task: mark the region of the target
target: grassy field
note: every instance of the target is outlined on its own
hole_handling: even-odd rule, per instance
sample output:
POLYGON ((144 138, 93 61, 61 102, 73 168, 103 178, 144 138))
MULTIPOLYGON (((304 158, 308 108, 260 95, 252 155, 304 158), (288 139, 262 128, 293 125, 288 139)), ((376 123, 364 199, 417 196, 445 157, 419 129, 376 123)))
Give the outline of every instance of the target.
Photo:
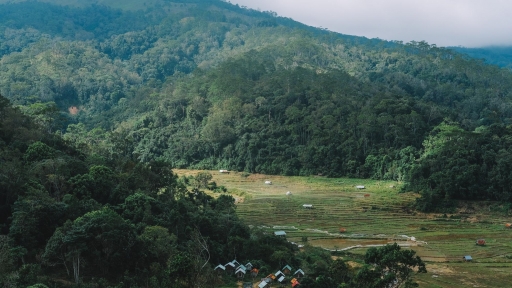
MULTIPOLYGON (((359 245, 363 247, 351 249, 349 253, 360 254, 366 251, 365 245, 376 245, 396 242, 406 247, 410 247, 426 262, 429 273, 416 277, 420 287, 512 287, 512 230, 505 228, 504 224, 512 221, 495 203, 466 203, 454 214, 430 214, 420 213, 411 208, 417 194, 411 193, 399 193, 399 184, 395 182, 360 179, 312 177, 295 177, 273 176, 253 174, 243 178, 242 173, 221 174, 216 171, 210 171, 217 185, 224 185, 237 201, 237 213, 249 225, 265 227, 270 231, 285 230, 289 241, 301 242, 302 237, 307 237, 310 244, 332 250, 338 250, 359 245), (484 238, 487 245, 482 247, 475 245, 475 240, 484 238), (474 259, 472 263, 466 263, 462 261, 464 255, 471 255, 474 259), (303 209, 302 204, 313 204, 313 209, 303 209), (264 185, 265 180, 271 180, 273 185, 264 185), (340 228, 346 228, 346 233, 339 233, 340 228), (357 189, 356 185, 364 185, 365 189, 357 189), (285 195, 289 190, 292 196, 285 195), (415 237, 415 242, 409 237, 415 237)), ((174 170, 179 175, 194 175, 200 171, 184 170, 174 170)))

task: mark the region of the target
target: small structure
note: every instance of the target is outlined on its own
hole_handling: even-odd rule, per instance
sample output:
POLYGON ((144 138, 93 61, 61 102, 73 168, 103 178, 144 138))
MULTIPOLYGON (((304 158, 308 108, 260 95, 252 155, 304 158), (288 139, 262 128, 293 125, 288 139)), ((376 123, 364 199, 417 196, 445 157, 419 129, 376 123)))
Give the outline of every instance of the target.
POLYGON ((223 265, 220 264, 214 268, 214 272, 215 271, 220 274, 221 273, 222 273, 226 271, 226 267, 223 265))
POLYGON ((347 229, 342 227, 340 228, 339 229, 339 233, 344 233, 348 230, 347 229))
POLYGON ((246 270, 244 266, 240 266, 235 272, 235 275, 239 278, 244 278, 245 274, 246 274, 246 270))
POLYGON ((361 185, 357 185, 356 188, 357 189, 365 189, 365 186, 361 185))
POLYGON ((284 276, 280 276, 277 280, 277 282, 281 283, 279 284, 284 284, 285 276, 283 275, 284 276))
POLYGON ((253 287, 253 283, 251 282, 244 282, 243 284, 243 288, 252 288, 253 287))
POLYGON ((245 263, 245 266, 247 270, 251 270, 253 267, 253 266, 249 261, 246 265, 245 263))
POLYGON ((259 288, 263 288, 268 287, 270 286, 268 282, 264 280, 262 280, 258 285, 259 288))
POLYGON ((256 278, 259 272, 259 270, 255 268, 254 268, 249 272, 251 273, 251 277, 255 278, 255 276, 256 278))
POLYGON ((294 278, 290 281, 292 284, 292 288, 296 287, 300 285, 299 281, 295 278, 294 278))
POLYGON ((280 271, 279 271, 274 274, 276 277, 285 276, 284 273, 283 273, 280 271))
POLYGON ((275 236, 282 237, 286 237, 286 232, 284 231, 275 231, 274 234, 275 236))
POLYGON ((272 181, 266 180, 265 183, 267 185, 272 185, 272 181))
POLYGON ((287 191, 286 194, 287 196, 291 196, 293 194, 289 191, 287 191))
POLYGON ((289 275, 291 273, 292 269, 289 265, 286 265, 281 269, 282 271, 285 275, 289 275))
POLYGON ((364 194, 364 196, 365 198, 370 197, 370 194, 364 194))
POLYGON ((303 204, 303 208, 308 209, 312 209, 313 207, 313 205, 311 204, 303 204))
POLYGON ((512 223, 506 223, 505 226, 507 228, 512 228, 512 223))
POLYGON ((303 278, 305 274, 303 270, 302 269, 298 269, 293 275, 293 277, 297 278, 298 279, 302 278, 302 276, 303 278))
POLYGON ((237 261, 236 260, 236 259, 230 262, 236 267, 240 266, 241 264, 237 261))
POLYGON ((236 268, 235 264, 234 264, 231 262, 227 263, 225 266, 224 264, 225 270, 226 271, 228 272, 235 271, 235 266, 236 268))
POLYGON ((466 262, 471 262, 473 260, 471 256, 467 255, 463 257, 463 260, 466 262))
POLYGON ((221 169, 220 171, 219 169, 219 173, 224 174, 228 174, 231 172, 228 170, 221 169))
POLYGON ((485 246, 486 242, 485 239, 478 239, 475 244, 479 246, 485 246))

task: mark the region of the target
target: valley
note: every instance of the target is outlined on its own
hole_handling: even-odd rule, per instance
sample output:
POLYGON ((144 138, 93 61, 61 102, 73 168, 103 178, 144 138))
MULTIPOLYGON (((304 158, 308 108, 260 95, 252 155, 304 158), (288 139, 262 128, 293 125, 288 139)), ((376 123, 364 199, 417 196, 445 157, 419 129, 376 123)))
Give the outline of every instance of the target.
MULTIPOLYGON (((217 171, 209 171, 213 176, 212 181, 227 188, 237 201, 237 213, 244 222, 252 227, 260 227, 269 233, 278 230, 286 231, 287 240, 301 245, 308 244, 331 250, 341 250, 359 245, 365 246, 378 245, 396 242, 405 248, 410 246, 427 264, 428 273, 415 276, 421 287, 506 287, 510 280, 509 272, 512 267, 512 230, 505 227, 505 223, 510 222, 512 218, 504 212, 501 204, 492 202, 463 202, 454 214, 419 213, 411 208, 418 195, 414 193, 400 193, 400 184, 395 181, 380 181, 365 179, 310 177, 293 177, 253 174, 243 177, 242 173, 221 174, 217 171), (482 247, 475 245, 475 240, 485 237, 486 245, 482 247), (464 255, 471 255, 474 261, 468 264, 462 260, 464 255), (313 204, 313 209, 305 209, 301 206, 306 203, 313 204), (355 189, 356 185, 365 185, 365 190, 355 189), (264 185, 265 180, 271 180, 273 185, 264 185), (341 227, 347 230, 343 233, 338 232, 341 227), (303 237, 307 237, 307 242, 303 242, 303 237), (292 195, 285 195, 288 190, 292 195), (417 241, 410 241, 412 236, 417 241)), ((350 260, 356 255, 363 255, 367 247, 349 249, 339 253, 340 257, 350 260)), ((186 170, 176 169, 177 175, 196 175, 200 170, 186 170)))

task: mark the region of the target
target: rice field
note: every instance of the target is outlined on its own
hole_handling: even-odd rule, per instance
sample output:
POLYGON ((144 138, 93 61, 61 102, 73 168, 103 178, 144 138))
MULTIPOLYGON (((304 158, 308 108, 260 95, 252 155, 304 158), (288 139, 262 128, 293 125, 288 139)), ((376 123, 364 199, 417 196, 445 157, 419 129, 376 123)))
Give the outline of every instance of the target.
MULTIPOLYGON (((249 226, 262 227, 270 232, 278 230, 286 231, 288 240, 299 243, 306 236, 309 244, 331 250, 344 250, 356 254, 363 254, 368 247, 396 242, 404 247, 413 249, 427 264, 429 273, 416 277, 420 287, 512 287, 512 229, 506 228, 504 224, 512 220, 504 211, 495 211, 490 207, 496 207, 495 203, 467 203, 454 214, 424 214, 416 211, 411 207, 418 195, 414 193, 399 193, 400 184, 396 182, 361 179, 313 177, 292 177, 252 174, 247 176, 240 173, 221 174, 217 171, 210 171, 216 184, 225 186, 237 201, 237 213, 249 226), (486 240, 486 246, 475 246, 475 241, 481 238, 486 240), (462 261, 464 255, 471 255, 474 262, 467 263, 462 261), (304 203, 313 205, 312 209, 303 208, 304 203), (272 185, 266 185, 264 181, 272 181, 272 185), (355 186, 365 186, 360 190, 355 186), (340 228, 346 231, 340 234, 340 228)), ((200 171, 188 170, 174 170, 179 175, 195 175, 200 171)))

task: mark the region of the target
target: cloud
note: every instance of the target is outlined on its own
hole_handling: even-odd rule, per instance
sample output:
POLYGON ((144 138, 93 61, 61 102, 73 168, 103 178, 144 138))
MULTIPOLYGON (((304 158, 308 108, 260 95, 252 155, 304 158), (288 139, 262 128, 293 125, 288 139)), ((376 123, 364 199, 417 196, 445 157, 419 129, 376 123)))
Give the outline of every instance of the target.
POLYGON ((418 41, 423 40, 439 46, 460 46, 475 47, 493 45, 512 45, 512 18, 508 15, 512 9, 512 1, 504 0, 389 0, 317 0, 313 1, 297 0, 231 0, 231 3, 265 11, 275 11, 281 16, 288 17, 311 26, 321 27, 345 34, 408 42, 412 40, 418 41))

